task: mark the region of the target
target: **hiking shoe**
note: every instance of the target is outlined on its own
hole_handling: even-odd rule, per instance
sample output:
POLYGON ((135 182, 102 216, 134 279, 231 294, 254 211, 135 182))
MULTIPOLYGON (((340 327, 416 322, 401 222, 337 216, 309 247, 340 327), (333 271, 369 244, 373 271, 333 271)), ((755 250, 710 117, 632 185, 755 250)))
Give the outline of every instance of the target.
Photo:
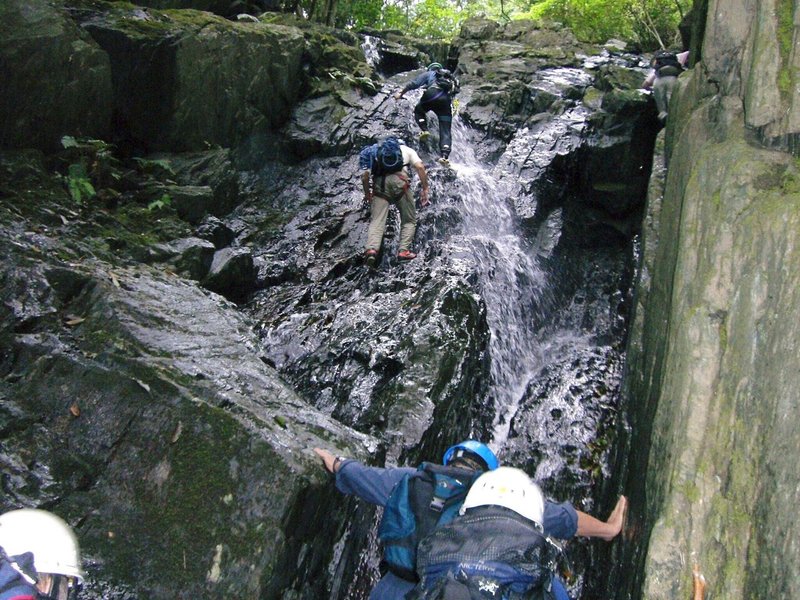
POLYGON ((365 251, 365 264, 369 267, 374 267, 377 261, 377 251, 372 249, 365 251))
POLYGON ((414 253, 408 250, 403 250, 398 253, 397 257, 401 260, 410 260, 415 259, 417 255, 414 253))
POLYGON ((421 142, 425 141, 430 138, 431 134, 429 131, 422 131, 419 135, 419 141, 421 142))
POLYGON ((438 161, 439 163, 446 167, 450 167, 451 165, 449 159, 444 157, 442 157, 438 159, 438 161))

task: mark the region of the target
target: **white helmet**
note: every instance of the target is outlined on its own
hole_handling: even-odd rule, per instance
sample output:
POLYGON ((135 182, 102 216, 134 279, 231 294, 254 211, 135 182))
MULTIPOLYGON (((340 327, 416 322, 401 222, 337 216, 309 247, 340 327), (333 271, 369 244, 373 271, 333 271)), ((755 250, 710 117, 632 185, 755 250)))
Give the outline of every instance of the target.
POLYGON ((77 539, 70 526, 59 517, 47 511, 35 509, 19 509, 0 515, 0 545, 10 557, 29 552, 34 554, 34 567, 39 574, 56 574, 77 578, 81 583, 85 575, 81 568, 79 547, 77 539))
POLYGON ((475 482, 470 489, 460 510, 461 515, 470 508, 481 506, 490 505, 503 506, 534 522, 538 527, 542 528, 544 508, 544 497, 538 485, 522 470, 510 467, 500 467, 494 470, 483 473, 475 482))

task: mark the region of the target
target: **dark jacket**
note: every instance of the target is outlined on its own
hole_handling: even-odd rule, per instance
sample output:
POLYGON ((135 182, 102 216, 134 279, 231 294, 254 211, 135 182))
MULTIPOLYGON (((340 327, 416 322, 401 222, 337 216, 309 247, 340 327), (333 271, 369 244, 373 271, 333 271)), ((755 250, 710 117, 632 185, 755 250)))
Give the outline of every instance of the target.
MULTIPOLYGON (((34 600, 39 597, 36 587, 25 580, 21 573, 17 570, 0 554, 0 600, 34 600)), ((27 553, 20 556, 11 557, 12 560, 21 566, 27 572, 35 573, 33 566, 33 554, 27 553)))
MULTIPOLYGON (((418 469, 410 467, 384 468, 366 466, 354 460, 345 460, 339 467, 336 476, 336 487, 342 493, 356 496, 370 503, 383 507, 387 502, 395 485, 407 474, 414 473, 418 469)), ((577 513, 569 503, 553 503, 548 501, 545 505, 544 518, 544 528, 547 535, 561 539, 573 538, 577 530, 577 513)), ((402 600, 414 587, 414 583, 402 579, 388 572, 371 591, 370 600, 402 600)))

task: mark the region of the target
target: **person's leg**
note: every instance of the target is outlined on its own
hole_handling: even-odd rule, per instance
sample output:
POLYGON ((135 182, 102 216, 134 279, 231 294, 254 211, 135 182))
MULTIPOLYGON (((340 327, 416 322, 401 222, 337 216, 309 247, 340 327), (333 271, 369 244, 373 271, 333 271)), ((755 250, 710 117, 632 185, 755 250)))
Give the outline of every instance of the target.
POLYGON ((421 101, 414 107, 414 113, 415 119, 422 132, 428 132, 427 119, 427 113, 428 109, 425 104, 421 101))
POLYGON ((416 213, 414 197, 409 187, 405 187, 407 188, 398 201, 398 209, 400 214, 401 224, 400 232, 399 253, 410 249, 414 239, 416 225, 416 213))
POLYGON ((452 144, 451 137, 452 115, 451 102, 449 96, 445 95, 437 100, 434 109, 438 119, 439 125, 439 147, 442 158, 447 159, 450 153, 452 144))
POLYGON ((377 195, 373 195, 370 209, 371 211, 371 219, 368 231, 366 250, 379 250, 384 235, 386 222, 389 210, 389 202, 385 199, 377 195))
POLYGON ((653 94, 659 115, 659 119, 664 120, 667 116, 670 98, 677 79, 675 76, 664 76, 662 77, 657 77, 653 85, 653 94))

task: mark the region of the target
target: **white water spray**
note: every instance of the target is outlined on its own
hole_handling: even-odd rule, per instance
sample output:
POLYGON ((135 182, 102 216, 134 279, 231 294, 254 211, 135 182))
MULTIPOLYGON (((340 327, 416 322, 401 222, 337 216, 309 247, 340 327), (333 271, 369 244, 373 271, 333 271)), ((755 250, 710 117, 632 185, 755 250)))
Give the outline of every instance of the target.
POLYGON ((574 331, 551 331, 542 339, 543 306, 548 306, 548 283, 546 274, 539 264, 539 254, 549 253, 558 241, 561 225, 560 211, 555 211, 544 223, 535 239, 529 241, 519 225, 519 211, 514 209, 517 200, 527 187, 547 166, 555 154, 568 149, 559 147, 571 131, 575 134, 584 114, 565 114, 534 135, 526 130, 519 133, 495 168, 488 167, 476 158, 466 127, 456 118, 453 123, 453 152, 450 159, 457 174, 458 188, 465 190, 462 211, 463 223, 459 233, 448 241, 453 253, 471 257, 480 283, 480 293, 486 304, 490 330, 491 374, 490 397, 494 400, 496 413, 492 445, 497 450, 501 449, 508 436, 510 425, 529 382, 550 360, 554 351, 565 346, 585 343, 585 335, 574 331), (515 161, 518 168, 510 168, 515 161))

